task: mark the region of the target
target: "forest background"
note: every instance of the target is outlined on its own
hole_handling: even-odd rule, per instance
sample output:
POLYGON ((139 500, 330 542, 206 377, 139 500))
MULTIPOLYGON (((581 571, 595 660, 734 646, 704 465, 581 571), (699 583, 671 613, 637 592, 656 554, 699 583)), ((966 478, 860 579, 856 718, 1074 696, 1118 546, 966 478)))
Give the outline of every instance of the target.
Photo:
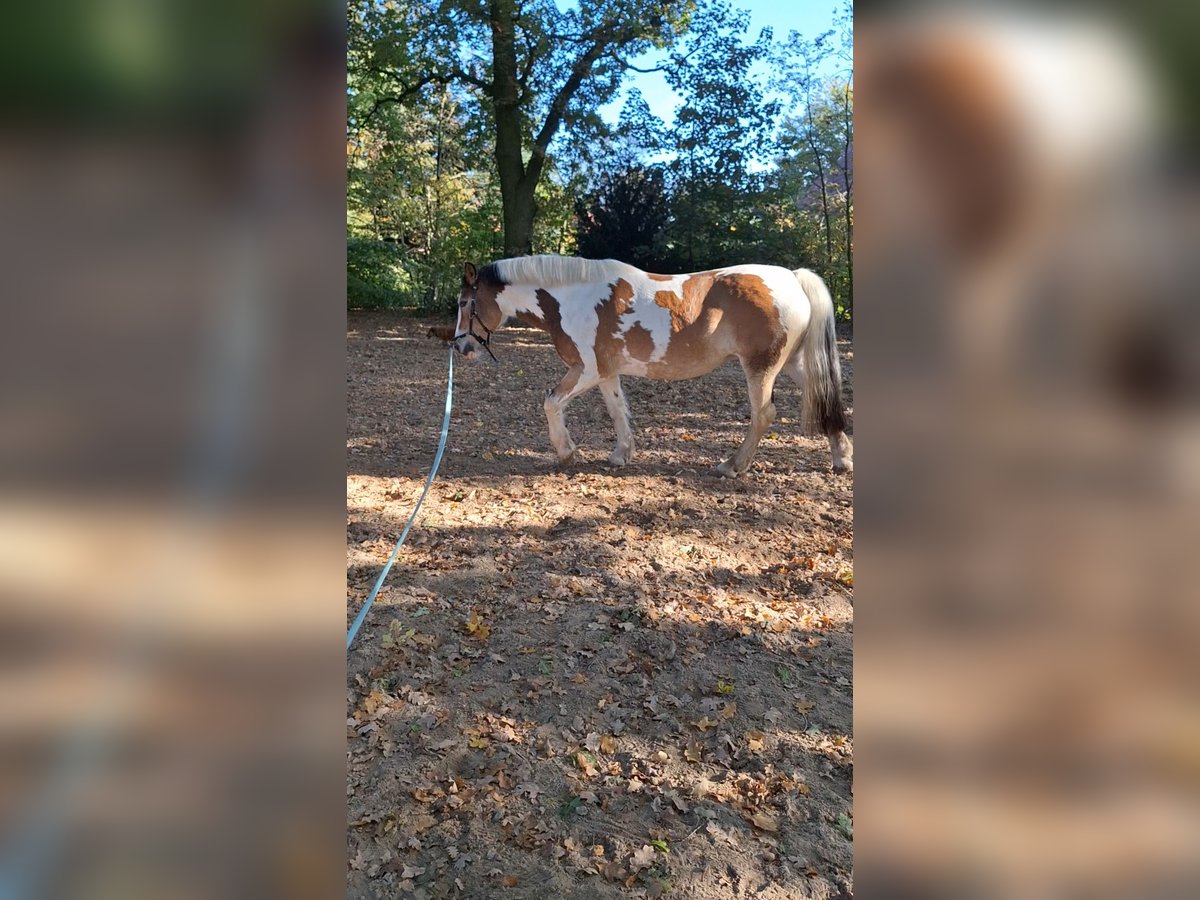
POLYGON ((653 272, 675 273, 749 262, 812 268, 830 285, 841 318, 851 319, 853 307, 853 107, 851 2, 794 10, 737 8, 722 0, 485 0, 455 3, 368 0, 348 5, 347 229, 348 307, 405 309, 428 315, 451 310, 457 296, 462 263, 532 253, 554 253, 619 259, 653 272), (814 33, 752 26, 753 20, 817 22, 828 17, 814 33))

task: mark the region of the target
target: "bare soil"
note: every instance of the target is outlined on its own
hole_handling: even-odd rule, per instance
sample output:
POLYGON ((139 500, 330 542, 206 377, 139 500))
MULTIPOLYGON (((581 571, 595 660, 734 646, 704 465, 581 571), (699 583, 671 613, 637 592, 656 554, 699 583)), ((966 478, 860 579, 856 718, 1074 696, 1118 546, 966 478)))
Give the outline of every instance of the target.
MULTIPOLYGON (((732 481, 708 473, 741 439, 749 417, 743 377, 735 364, 693 381, 668 383, 625 378, 638 444, 630 466, 608 469, 613 431, 598 391, 575 400, 566 416, 580 453, 566 469, 557 468, 549 447, 541 399, 565 370, 543 333, 513 327, 493 341, 499 363, 457 364, 454 411, 447 454, 419 519, 348 658, 348 897, 503 898, 829 898, 852 896, 852 476, 831 474, 827 441, 801 433, 799 392, 789 381, 776 388, 780 417, 747 475, 732 481)), ((423 485, 437 441, 445 390, 446 346, 424 336, 430 323, 386 314, 351 314, 348 341, 348 624, 385 563, 423 485)), ((853 352, 841 342, 849 399, 853 352)))

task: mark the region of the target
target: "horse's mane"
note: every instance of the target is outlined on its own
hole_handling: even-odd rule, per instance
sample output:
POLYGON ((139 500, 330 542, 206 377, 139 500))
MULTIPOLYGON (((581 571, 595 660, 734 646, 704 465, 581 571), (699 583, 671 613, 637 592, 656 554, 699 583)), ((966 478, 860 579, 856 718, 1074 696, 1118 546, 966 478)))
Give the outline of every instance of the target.
POLYGON ((639 271, 628 264, 612 259, 598 260, 550 255, 541 255, 498 260, 489 266, 502 281, 512 284, 529 284, 548 287, 553 287, 576 283, 597 282, 609 282, 621 277, 627 277, 639 271))

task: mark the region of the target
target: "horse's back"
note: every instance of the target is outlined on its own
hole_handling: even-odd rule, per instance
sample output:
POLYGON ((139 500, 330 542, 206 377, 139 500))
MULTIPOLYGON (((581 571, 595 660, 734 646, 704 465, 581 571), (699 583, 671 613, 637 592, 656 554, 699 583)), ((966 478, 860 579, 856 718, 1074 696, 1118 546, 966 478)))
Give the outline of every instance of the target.
POLYGON ((660 379, 692 378, 706 373, 735 356, 752 368, 772 366, 797 341, 808 320, 808 307, 793 271, 777 266, 749 264, 675 276, 648 276, 631 309, 636 324, 625 332, 625 350, 628 361, 625 371, 660 379), (638 326, 643 319, 657 319, 662 327, 643 335, 638 326))

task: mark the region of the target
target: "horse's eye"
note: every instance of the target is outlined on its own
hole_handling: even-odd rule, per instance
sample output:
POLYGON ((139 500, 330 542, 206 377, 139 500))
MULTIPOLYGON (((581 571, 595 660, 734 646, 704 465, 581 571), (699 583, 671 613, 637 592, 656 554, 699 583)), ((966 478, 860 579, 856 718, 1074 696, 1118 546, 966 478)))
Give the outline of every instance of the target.
POLYGON ((465 308, 467 305, 466 301, 460 301, 458 304, 459 308, 465 308))

